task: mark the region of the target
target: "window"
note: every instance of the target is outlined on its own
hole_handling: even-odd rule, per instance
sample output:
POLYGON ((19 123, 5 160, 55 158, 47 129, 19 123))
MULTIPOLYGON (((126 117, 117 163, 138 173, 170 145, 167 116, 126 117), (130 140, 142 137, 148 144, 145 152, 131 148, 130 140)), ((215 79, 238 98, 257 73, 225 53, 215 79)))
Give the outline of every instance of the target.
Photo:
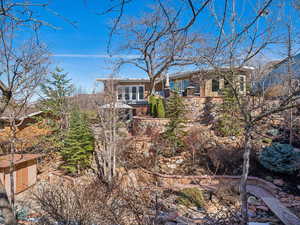
POLYGON ((212 79, 212 92, 216 92, 220 90, 219 79, 212 79))
POLYGON ((122 85, 117 87, 117 99, 121 101, 123 100, 127 101, 134 100, 132 101, 144 100, 144 86, 132 86, 130 85, 126 86, 122 86, 122 85))
POLYGON ((144 87, 143 86, 139 86, 139 100, 143 100, 144 98, 144 87))
POLYGON ((183 92, 190 84, 190 80, 183 80, 183 92))
POLYGON ((175 90, 175 82, 174 81, 170 81, 170 88, 171 90, 175 90))
POLYGON ((130 98, 130 93, 129 95, 130 87, 126 86, 128 87, 125 87, 125 100, 129 100, 130 98))
POLYGON ((240 90, 240 91, 244 91, 245 89, 245 77, 244 76, 240 76, 240 80, 239 84, 240 88, 239 86, 240 90))
POLYGON ((132 100, 136 100, 137 98, 137 87, 133 86, 135 87, 132 87, 132 100))
POLYGON ((196 96, 200 96, 201 88, 200 87, 200 83, 196 82, 198 83, 194 83, 195 90, 195 94, 196 96))

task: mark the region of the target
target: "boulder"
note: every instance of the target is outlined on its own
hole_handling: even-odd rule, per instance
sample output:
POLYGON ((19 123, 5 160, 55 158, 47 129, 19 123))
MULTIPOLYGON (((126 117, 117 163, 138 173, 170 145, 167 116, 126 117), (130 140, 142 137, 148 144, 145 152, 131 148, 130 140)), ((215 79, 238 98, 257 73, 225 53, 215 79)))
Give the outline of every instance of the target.
POLYGON ((281 179, 274 179, 273 182, 275 185, 282 186, 284 185, 284 181, 281 179))

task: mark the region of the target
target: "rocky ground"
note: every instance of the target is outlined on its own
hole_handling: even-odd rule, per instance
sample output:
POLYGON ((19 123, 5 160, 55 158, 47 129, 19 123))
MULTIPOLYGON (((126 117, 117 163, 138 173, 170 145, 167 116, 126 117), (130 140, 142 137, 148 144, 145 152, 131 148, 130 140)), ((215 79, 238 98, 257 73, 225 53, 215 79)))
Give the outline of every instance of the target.
MULTIPOLYGON (((157 209, 152 209, 153 215, 158 224, 167 225, 197 225, 195 224, 209 225, 228 224, 232 225, 237 224, 240 217, 239 208, 239 197, 236 193, 225 191, 214 193, 208 191, 198 192, 202 195, 199 202, 194 202, 193 199, 197 199, 198 197, 186 195, 179 191, 175 191, 161 189, 157 189, 152 194, 153 201, 157 201, 157 209), (154 197, 159 196, 158 200, 154 197)), ((36 224, 40 214, 38 214, 38 206, 33 200, 33 196, 36 189, 38 189, 40 184, 44 182, 59 183, 63 182, 68 183, 81 183, 88 182, 89 178, 85 176, 78 178, 69 177, 57 172, 52 172, 50 176, 41 173, 39 181, 35 186, 22 193, 17 196, 17 204, 20 210, 19 211, 21 221, 20 224, 36 224)), ((249 204, 249 213, 250 221, 263 224, 274 225, 283 225, 280 221, 262 201, 254 196, 249 196, 248 200, 249 204)), ((277 196, 280 201, 287 207, 293 211, 296 215, 300 216, 300 196, 295 196, 282 191, 280 191, 277 196)), ((284 180, 276 179, 272 182, 281 189, 285 185, 284 180)))

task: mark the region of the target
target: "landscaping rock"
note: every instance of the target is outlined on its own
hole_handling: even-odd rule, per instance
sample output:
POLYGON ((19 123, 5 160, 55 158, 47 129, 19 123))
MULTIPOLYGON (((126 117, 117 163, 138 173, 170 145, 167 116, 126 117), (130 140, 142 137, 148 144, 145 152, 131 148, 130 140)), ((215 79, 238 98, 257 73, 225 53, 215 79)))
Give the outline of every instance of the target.
POLYGON ((256 213, 254 210, 249 209, 248 212, 248 216, 253 218, 256 217, 257 214, 256 213))
POLYGON ((270 176, 266 176, 265 179, 266 180, 270 182, 273 182, 273 178, 270 176))
POLYGON ((284 181, 281 179, 274 179, 273 182, 275 185, 282 186, 284 185, 284 181))
POLYGON ((257 198, 253 196, 249 196, 248 199, 248 203, 252 205, 260 205, 261 203, 257 198))

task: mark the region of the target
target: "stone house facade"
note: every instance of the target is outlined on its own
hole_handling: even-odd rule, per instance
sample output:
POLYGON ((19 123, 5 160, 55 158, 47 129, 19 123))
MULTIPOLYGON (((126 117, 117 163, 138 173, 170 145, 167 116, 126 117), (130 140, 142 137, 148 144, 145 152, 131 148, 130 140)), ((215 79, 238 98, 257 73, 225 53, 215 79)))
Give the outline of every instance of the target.
MULTIPOLYGON (((219 74, 231 73, 228 69, 222 69, 217 72, 214 70, 201 70, 172 74, 158 80, 155 85, 155 90, 156 94, 165 97, 166 95, 166 89, 177 91, 183 96, 189 97, 210 98, 217 98, 221 96, 220 91, 229 84, 219 74)), ((112 87, 115 91, 117 100, 134 107, 134 115, 144 115, 147 111, 147 97, 150 92, 150 80, 146 78, 142 79, 122 78, 100 78, 96 81, 104 83, 104 91, 106 91, 112 87)), ((246 89, 247 79, 252 70, 251 68, 238 68, 231 77, 232 84, 236 85, 242 94, 246 94, 246 89)))

